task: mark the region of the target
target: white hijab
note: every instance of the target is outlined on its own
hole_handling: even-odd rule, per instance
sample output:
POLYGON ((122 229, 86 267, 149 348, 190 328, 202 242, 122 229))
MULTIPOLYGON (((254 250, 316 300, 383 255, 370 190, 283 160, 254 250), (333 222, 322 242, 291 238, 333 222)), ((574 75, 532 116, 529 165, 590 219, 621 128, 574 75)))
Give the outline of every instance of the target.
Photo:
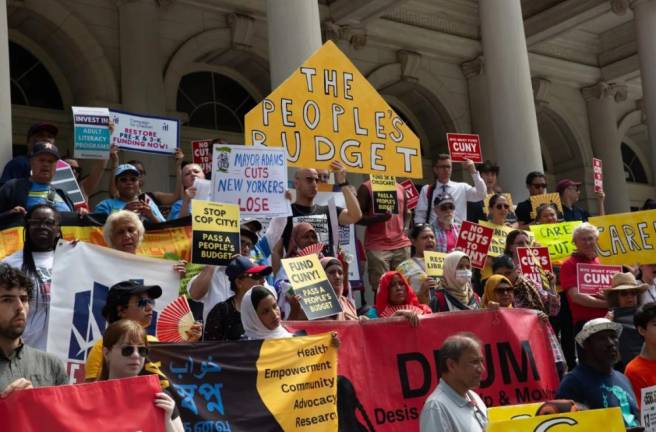
POLYGON ((276 329, 271 330, 264 326, 256 312, 251 297, 253 287, 247 291, 242 299, 240 311, 243 328, 248 339, 256 340, 269 339, 275 339, 289 337, 293 336, 280 325, 276 329))

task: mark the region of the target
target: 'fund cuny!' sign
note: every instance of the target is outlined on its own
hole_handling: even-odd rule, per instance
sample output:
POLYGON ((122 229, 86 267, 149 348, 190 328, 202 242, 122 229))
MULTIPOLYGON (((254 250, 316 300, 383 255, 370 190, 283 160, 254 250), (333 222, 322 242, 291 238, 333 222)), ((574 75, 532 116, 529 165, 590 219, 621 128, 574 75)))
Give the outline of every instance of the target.
POLYGON ((287 162, 285 156, 284 149, 235 145, 215 144, 213 151, 213 166, 212 179, 213 201, 237 204, 243 218, 256 217, 263 217, 289 216, 292 215, 290 201, 285 198, 287 179, 287 162))
POLYGON ((494 233, 493 229, 477 224, 465 220, 462 224, 456 247, 462 250, 469 256, 473 267, 481 269, 484 267, 486 258, 494 233))
POLYGON ((580 293, 593 295, 604 291, 603 290, 612 286, 612 278, 614 274, 622 271, 622 266, 618 265, 603 265, 579 263, 577 265, 577 285, 580 293))
POLYGON ((447 133, 447 139, 449 150, 451 160, 456 162, 468 159, 477 163, 482 162, 482 156, 480 144, 480 138, 478 134, 469 134, 447 133))
POLYGON ((145 152, 167 154, 173 154, 179 146, 179 123, 177 119, 171 118, 148 116, 124 112, 120 111, 110 110, 111 117, 114 124, 114 129, 111 136, 112 144, 116 145, 127 150, 145 152))
POLYGON ((331 160, 341 161, 349 172, 379 174, 403 177, 422 178, 421 156, 418 138, 377 92, 347 57, 332 41, 328 41, 302 64, 290 77, 245 116, 245 143, 254 145, 281 146, 286 148, 290 166, 329 169, 331 160))
POLYGON ((230 204, 224 204, 199 200, 192 200, 192 257, 191 262, 196 264, 219 265, 227 265, 234 254, 240 254, 240 237, 239 214, 238 206, 230 204))

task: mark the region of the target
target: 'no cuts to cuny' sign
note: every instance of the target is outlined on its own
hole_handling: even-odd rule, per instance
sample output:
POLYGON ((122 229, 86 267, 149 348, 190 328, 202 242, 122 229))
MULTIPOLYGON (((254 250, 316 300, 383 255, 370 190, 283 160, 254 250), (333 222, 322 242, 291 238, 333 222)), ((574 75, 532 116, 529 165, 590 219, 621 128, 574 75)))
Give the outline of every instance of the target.
POLYGON ((483 269, 491 241, 494 234, 494 230, 490 228, 477 224, 465 220, 462 224, 456 247, 464 251, 470 258, 472 267, 483 269))

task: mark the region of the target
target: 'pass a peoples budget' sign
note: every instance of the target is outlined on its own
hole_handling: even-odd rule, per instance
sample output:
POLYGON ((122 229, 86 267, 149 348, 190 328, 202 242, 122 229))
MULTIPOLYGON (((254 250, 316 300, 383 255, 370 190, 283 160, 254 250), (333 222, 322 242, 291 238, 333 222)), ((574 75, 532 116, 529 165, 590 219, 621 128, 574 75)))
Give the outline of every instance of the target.
POLYGON ((332 41, 328 41, 302 64, 292 75, 245 116, 245 143, 254 145, 285 146, 290 166, 329 169, 331 161, 336 160, 341 162, 349 172, 377 174, 402 177, 422 178, 421 156, 418 138, 378 93, 347 57, 332 41))

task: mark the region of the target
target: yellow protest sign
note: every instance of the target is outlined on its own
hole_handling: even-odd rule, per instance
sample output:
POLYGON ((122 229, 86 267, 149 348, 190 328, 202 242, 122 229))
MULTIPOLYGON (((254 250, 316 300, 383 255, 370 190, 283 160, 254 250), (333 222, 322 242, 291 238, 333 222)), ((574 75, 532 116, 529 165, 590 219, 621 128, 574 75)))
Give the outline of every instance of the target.
POLYGON ((422 169, 419 139, 385 101, 348 58, 332 41, 328 41, 310 57, 285 81, 245 116, 245 143, 251 145, 284 146, 287 151, 289 166, 321 168, 327 169, 333 160, 341 161, 349 172, 381 174, 415 178, 422 178, 422 169))
POLYGON ((397 197, 397 186, 395 177, 391 176, 373 175, 373 173, 370 177, 372 191, 373 211, 376 214, 381 214, 389 212, 395 214, 399 214, 399 205, 397 197))
POLYGON ((200 200, 192 200, 192 264, 227 265, 235 254, 239 254, 240 248, 239 205, 225 204, 200 200))
POLYGON ((338 314, 342 311, 340 304, 320 262, 317 254, 311 254, 309 255, 281 260, 283 267, 292 286, 294 294, 299 296, 301 306, 306 315, 309 320, 317 319, 338 314))
MULTIPOLYGON (((487 194, 483 201, 483 211, 486 216, 489 212, 489 203, 490 199, 494 194, 487 194)), ((501 195, 505 197, 512 211, 513 206, 512 197, 510 193, 502 193, 501 195)))
POLYGON ((488 408, 488 421, 490 423, 534 417, 537 411, 542 404, 542 402, 536 403, 516 405, 497 406, 488 408))
POLYGON ((588 220, 599 229, 598 252, 600 261, 605 264, 640 264, 656 263, 656 209, 636 212, 593 217, 588 220))
POLYGON ((444 260, 447 254, 438 252, 428 251, 424 251, 424 257, 426 268, 426 272, 428 276, 435 277, 441 277, 443 274, 443 266, 444 260))
POLYGON ((503 225, 497 225, 493 223, 485 221, 479 221, 479 224, 486 227, 492 228, 494 232, 489 250, 488 251, 488 256, 494 257, 498 256, 503 255, 508 234, 516 229, 503 225))
POLYGON ((490 432, 581 432, 599 431, 610 432, 626 432, 620 408, 609 408, 602 409, 579 411, 568 413, 563 413, 490 423, 485 431, 490 432))
POLYGON ((575 227, 583 223, 580 221, 571 221, 554 224, 547 224, 531 225, 530 229, 534 236, 535 240, 539 245, 548 247, 550 257, 553 264, 561 261, 569 256, 574 251, 575 247, 571 237, 575 227))
POLYGON ((546 193, 548 194, 535 195, 529 196, 532 208, 530 216, 532 220, 536 218, 536 211, 538 207, 542 204, 546 203, 547 204, 552 203, 556 205, 559 213, 561 214, 563 213, 563 209, 559 193, 546 193))

